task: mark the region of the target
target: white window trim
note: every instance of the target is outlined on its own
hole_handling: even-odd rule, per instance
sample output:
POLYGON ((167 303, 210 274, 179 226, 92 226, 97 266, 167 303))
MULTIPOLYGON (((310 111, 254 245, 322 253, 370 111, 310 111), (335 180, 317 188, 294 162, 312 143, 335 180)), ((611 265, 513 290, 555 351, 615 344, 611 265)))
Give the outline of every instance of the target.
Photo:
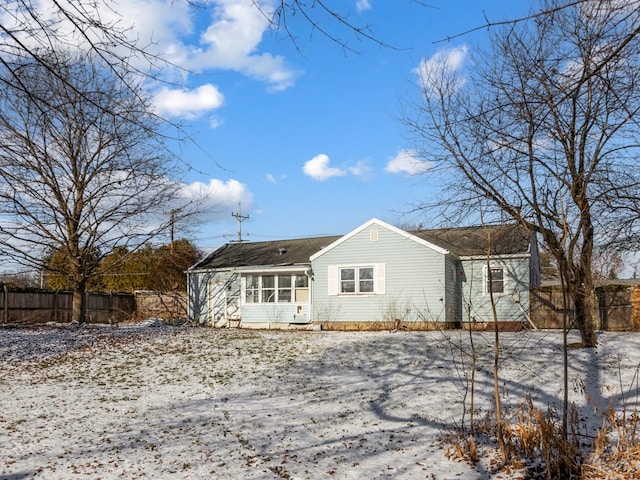
POLYGON ((503 274, 503 280, 502 278, 503 286, 503 292, 493 292, 493 297, 506 295, 508 290, 508 277, 506 273, 506 269, 504 265, 493 265, 489 266, 485 265, 483 267, 483 295, 488 296, 490 295, 488 284, 488 276, 489 278, 488 269, 490 268, 495 270, 497 269, 501 269, 503 274))
MULTIPOLYGON (((353 264, 328 265, 328 295, 332 296, 355 297, 366 297, 385 294, 386 285, 385 276, 385 263, 363 263, 353 264), (361 293, 357 291, 352 293, 341 292, 341 270, 346 269, 359 269, 361 268, 373 268, 373 291, 361 293)), ((356 287, 360 288, 356 277, 356 287)))
MULTIPOLYGON (((305 273, 293 271, 295 272, 253 272, 243 274, 241 278, 241 301, 243 305, 272 305, 276 304, 285 305, 294 305, 299 304, 306 305, 310 302, 295 302, 295 295, 296 291, 295 282, 296 277, 306 275, 308 277, 305 273), (258 276, 258 302, 246 302, 247 284, 247 275, 258 276), (279 286, 279 276, 289 276, 291 279, 291 286, 287 290, 291 291, 290 301, 283 302, 279 301, 279 293, 281 289, 279 286), (275 297, 275 302, 263 302, 263 276, 274 276, 274 288, 269 288, 270 291, 273 290, 275 297)), ((311 289, 308 285, 307 287, 299 287, 299 289, 311 289)), ((309 286, 309 278, 307 281, 309 286)))

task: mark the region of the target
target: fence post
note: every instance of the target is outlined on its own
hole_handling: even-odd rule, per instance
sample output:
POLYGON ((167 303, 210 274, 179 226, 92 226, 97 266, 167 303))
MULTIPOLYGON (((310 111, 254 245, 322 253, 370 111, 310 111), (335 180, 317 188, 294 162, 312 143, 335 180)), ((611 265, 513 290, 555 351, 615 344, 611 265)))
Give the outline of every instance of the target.
POLYGON ((6 283, 4 283, 3 286, 3 321, 4 324, 8 323, 8 287, 6 283))

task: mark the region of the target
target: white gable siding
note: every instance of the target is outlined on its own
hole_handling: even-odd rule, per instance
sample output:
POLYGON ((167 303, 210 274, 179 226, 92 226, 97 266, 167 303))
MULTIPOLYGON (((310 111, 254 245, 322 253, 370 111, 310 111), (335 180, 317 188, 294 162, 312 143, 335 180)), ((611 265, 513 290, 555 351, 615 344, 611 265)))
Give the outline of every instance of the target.
POLYGON ((367 322, 390 321, 397 319, 409 321, 448 321, 445 258, 444 254, 395 231, 376 224, 371 224, 325 252, 314 255, 312 262, 313 278, 312 286, 313 304, 313 320, 317 322, 367 322), (375 289, 377 293, 356 295, 339 293, 339 266, 374 266, 376 273, 375 289))

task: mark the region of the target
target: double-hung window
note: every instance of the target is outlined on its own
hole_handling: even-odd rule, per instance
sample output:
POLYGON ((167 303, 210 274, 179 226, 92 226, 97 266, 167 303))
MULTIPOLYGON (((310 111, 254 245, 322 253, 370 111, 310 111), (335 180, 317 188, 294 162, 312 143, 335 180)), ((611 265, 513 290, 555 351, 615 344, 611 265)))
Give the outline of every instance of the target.
POLYGON ((374 291, 374 268, 370 266, 365 267, 346 267, 340 268, 340 293, 346 294, 373 293, 374 291))
POLYGON ((505 292, 505 279, 504 268, 500 267, 485 267, 485 291, 488 295, 490 293, 497 294, 501 294, 505 292))

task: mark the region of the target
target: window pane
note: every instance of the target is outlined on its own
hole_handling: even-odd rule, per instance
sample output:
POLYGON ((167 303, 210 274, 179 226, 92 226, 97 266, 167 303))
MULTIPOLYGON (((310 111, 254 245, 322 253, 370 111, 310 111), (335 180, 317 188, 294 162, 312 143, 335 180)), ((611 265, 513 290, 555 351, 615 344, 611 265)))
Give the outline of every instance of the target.
POLYGON ((504 293, 504 270, 501 268, 491 268, 490 271, 491 278, 489 283, 489 278, 487 279, 491 292, 496 293, 504 293))
POLYGON ((290 303, 291 301, 291 289, 279 289, 278 292, 278 302, 281 303, 290 303))
POLYGON ((342 282, 341 283, 341 293, 355 293, 355 281, 344 281, 342 282))
POLYGON ((345 268, 340 270, 340 293, 355 293, 355 268, 345 268))
POLYGON ((359 289, 360 293, 372 293, 373 291, 373 280, 361 280, 359 283, 359 289))
POLYGON ((345 281, 346 280, 354 280, 355 278, 355 269, 351 268, 347 268, 349 269, 341 269, 341 280, 345 281))
POLYGON ((278 288, 290 288, 291 286, 291 275, 279 275, 278 278, 278 288))
POLYGON ((258 278, 260 278, 256 275, 248 275, 246 278, 246 285, 247 289, 251 289, 258 288, 258 278))
POLYGON ((265 288, 272 289, 270 288, 275 288, 275 276, 271 275, 267 275, 269 276, 262 276, 262 287, 265 288))
POLYGON ((246 284, 245 299, 246 303, 259 303, 259 276, 255 275, 246 275, 246 284))
POLYGON ((246 303, 258 303, 259 297, 258 292, 259 294, 258 290, 253 290, 251 291, 247 290, 246 295, 246 303))
POLYGON ((275 289, 263 289, 262 292, 262 302, 265 303, 275 303, 275 289))
POLYGON ((308 279, 307 275, 296 275, 295 280, 295 287, 298 288, 304 288, 308 287, 308 279))
POLYGON ((359 279, 362 280, 373 280, 373 268, 369 267, 365 267, 367 268, 360 268, 359 271, 359 279))

